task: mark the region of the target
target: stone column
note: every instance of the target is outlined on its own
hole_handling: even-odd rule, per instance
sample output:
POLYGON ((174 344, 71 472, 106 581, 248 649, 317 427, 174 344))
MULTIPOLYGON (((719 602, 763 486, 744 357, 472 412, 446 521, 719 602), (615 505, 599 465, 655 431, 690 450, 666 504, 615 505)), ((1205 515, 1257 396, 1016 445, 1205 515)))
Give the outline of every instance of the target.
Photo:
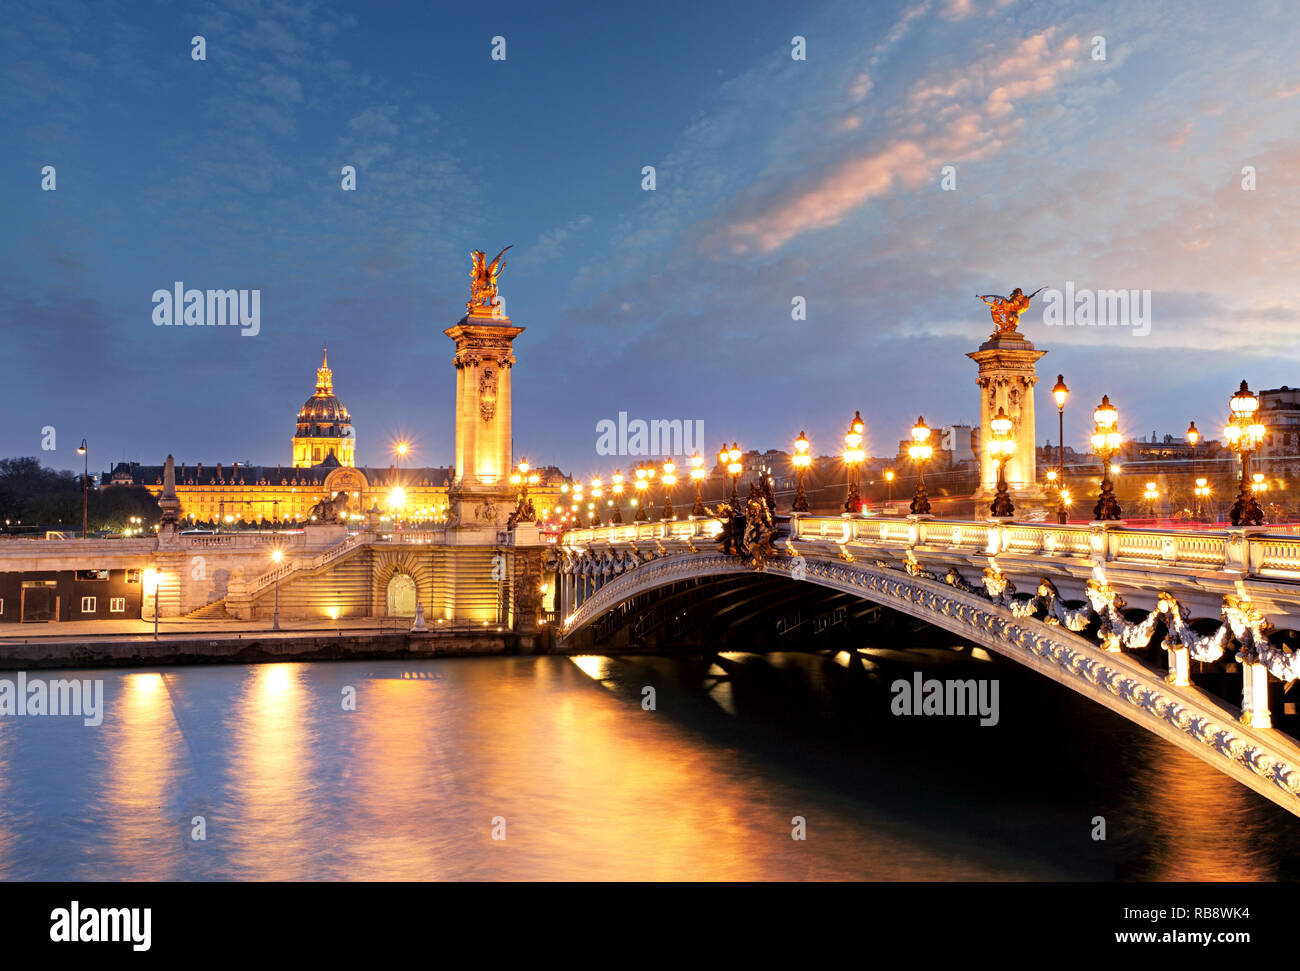
POLYGON ((457 394, 456 410, 455 461, 458 485, 467 492, 484 491, 507 495, 511 493, 508 478, 512 469, 511 440, 511 373, 515 359, 512 352, 512 341, 525 328, 513 326, 508 317, 468 315, 444 332, 456 342, 457 394))
POLYGON ((1267 694, 1268 674, 1266 666, 1260 663, 1242 661, 1243 689, 1241 722, 1250 727, 1266 729, 1272 727, 1267 694))
POLYGON ((1165 681, 1175 687, 1190 687, 1189 651, 1186 647, 1178 646, 1167 647, 1169 666, 1169 671, 1165 681))
POLYGON ((998 469, 988 447, 992 434, 990 423, 1002 407, 1013 422, 1012 435, 1016 445, 1015 455, 1006 463, 1005 474, 1009 490, 1017 506, 1043 500, 1036 485, 1034 388, 1037 383, 1036 362, 1047 352, 1036 350, 1033 344, 1016 331, 994 333, 977 351, 966 354, 979 365, 977 381, 981 396, 981 418, 979 435, 980 483, 974 497, 977 502, 990 500, 996 491, 998 469))

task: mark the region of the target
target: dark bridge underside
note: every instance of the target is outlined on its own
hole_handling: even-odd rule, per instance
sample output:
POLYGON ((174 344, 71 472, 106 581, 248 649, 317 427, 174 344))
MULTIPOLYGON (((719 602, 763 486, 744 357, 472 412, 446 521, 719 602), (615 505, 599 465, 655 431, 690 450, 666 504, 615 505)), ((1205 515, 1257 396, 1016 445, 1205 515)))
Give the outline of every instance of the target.
MULTIPOLYGON (((793 581, 781 575, 747 573, 704 576, 683 580, 637 594, 568 638, 569 649, 581 653, 647 652, 658 653, 741 650, 750 652, 852 650, 866 646, 915 647, 949 645, 960 638, 948 631, 857 596, 814 584, 793 581)), ((1239 667, 1230 661, 1225 664, 1194 664, 1197 683, 1222 697, 1232 697, 1239 689, 1239 667)), ((1276 683, 1269 685, 1275 723, 1290 734, 1300 732, 1300 718, 1289 687, 1276 683)), ((1165 664, 1162 624, 1146 649, 1132 652, 1158 668, 1165 664)), ((1215 623, 1206 618, 1195 623, 1200 633, 1208 633, 1215 623)), ((1082 635, 1095 642, 1095 631, 1091 625, 1082 635)), ((1135 621, 1140 612, 1129 611, 1135 621)))
POLYGON ((660 652, 728 649, 753 651, 842 649, 868 626, 895 622, 903 631, 929 626, 853 595, 812 584, 794 582, 782 576, 748 574, 709 576, 679 581, 632 597, 569 638, 569 648, 578 651, 647 651, 660 652))

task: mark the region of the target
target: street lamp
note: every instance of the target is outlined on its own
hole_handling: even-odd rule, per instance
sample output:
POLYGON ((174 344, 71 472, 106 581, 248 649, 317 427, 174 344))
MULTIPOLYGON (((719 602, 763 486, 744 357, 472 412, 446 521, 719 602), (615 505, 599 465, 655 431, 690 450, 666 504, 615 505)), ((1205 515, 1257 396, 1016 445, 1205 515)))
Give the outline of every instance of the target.
POLYGON ((664 490, 664 501, 662 517, 665 521, 675 518, 671 499, 672 488, 677 484, 676 465, 669 459, 663 463, 661 480, 664 490))
POLYGON ((83 520, 82 539, 88 538, 87 533, 88 486, 88 448, 86 439, 83 439, 77 450, 79 455, 83 456, 83 520))
POLYGON ((1195 514, 1198 521, 1201 521, 1203 500, 1207 499, 1210 493, 1210 489, 1208 485, 1208 480, 1204 477, 1196 477, 1194 492, 1196 497, 1195 508, 1195 514))
POLYGON ((802 430, 795 442, 795 452, 791 460, 796 473, 797 487, 796 496, 792 505, 792 513, 807 513, 809 509, 804 483, 804 477, 811 464, 811 457, 809 453, 809 441, 802 430))
POLYGON ((707 475, 707 471, 703 468, 704 460, 697 450, 690 459, 690 476, 695 488, 695 496, 691 517, 701 517, 707 514, 701 498, 701 489, 703 481, 707 475))
POLYGON ((929 442, 931 430, 924 422, 923 417, 918 417, 918 421, 911 431, 913 444, 908 447, 908 452, 918 470, 918 479, 916 491, 910 505, 910 510, 913 515, 929 515, 931 510, 930 503, 924 487, 924 463, 930 459, 933 453, 933 449, 929 442))
POLYGON ((571 507, 573 511, 574 521, 574 528, 583 528, 582 513, 582 509, 584 485, 579 481, 573 483, 572 490, 572 500, 571 507))
POLYGON ((589 505, 589 511, 591 512, 590 523, 591 527, 597 527, 602 525, 599 513, 600 500, 603 496, 603 481, 598 477, 593 477, 590 484, 590 494, 592 501, 589 505))
POLYGON ((1118 450, 1121 443, 1121 435, 1117 426, 1117 411, 1109 401, 1108 396, 1104 395, 1100 405, 1094 412, 1095 430, 1091 440, 1094 454, 1100 459, 1102 467, 1102 479, 1099 499, 1094 508, 1094 519, 1098 521, 1120 520, 1121 510, 1115 495, 1110 477, 1112 468, 1110 460, 1118 450))
POLYGON ((862 506, 858 485, 858 467, 865 458, 865 454, 861 447, 865 425, 857 410, 844 437, 845 449, 843 455, 843 459, 848 470, 848 490, 843 512, 847 515, 854 515, 862 511, 862 506))
POLYGON ((635 470, 634 488, 637 495, 637 509, 635 521, 648 521, 649 489, 648 469, 643 465, 639 465, 635 470))
MULTIPOLYGON (((1058 379, 1052 390, 1052 394, 1058 408, 1058 468, 1056 477, 1058 490, 1058 508, 1057 512, 1058 524, 1065 524, 1067 520, 1067 510, 1060 491, 1065 486, 1064 466, 1063 410, 1069 394, 1069 390, 1063 379, 1063 375, 1058 374, 1058 379)), ((1053 477, 1049 473, 1049 479, 1053 477)))
POLYGON ((612 478, 612 490, 614 494, 614 498, 612 502, 614 506, 614 512, 610 523, 617 524, 622 524, 623 520, 621 510, 621 500, 624 489, 624 477, 619 469, 617 470, 612 478))
POLYGON ((1248 487, 1250 455, 1262 444, 1266 429, 1256 418, 1260 401, 1243 380, 1238 391, 1230 398, 1230 419, 1223 431, 1230 449, 1239 454, 1241 462, 1240 492, 1230 512, 1230 522, 1235 527, 1263 525, 1263 514, 1253 491, 1248 487))
POLYGON ((739 448, 737 443, 733 442, 729 449, 724 443, 720 456, 720 462, 725 468, 732 481, 731 503, 734 507, 739 506, 738 479, 743 469, 740 460, 743 454, 739 448))
POLYGON ((159 607, 159 573, 155 568, 151 567, 145 570, 142 576, 144 592, 152 591, 154 598, 154 623, 153 640, 158 641, 159 607))
POLYGON ((1159 497, 1159 493, 1155 482, 1150 481, 1146 483, 1143 497, 1148 504, 1150 518, 1155 518, 1155 503, 1159 497))
POLYGON ((887 485, 887 506, 892 507, 892 485, 895 478, 895 472, 891 469, 886 469, 884 475, 887 485))
POLYGON ((271 556, 274 566, 277 570, 275 577, 275 602, 273 620, 273 631, 280 631, 278 594, 279 578, 278 568, 283 558, 283 551, 278 548, 271 551, 271 556))
POLYGON ((997 480, 996 493, 991 506, 992 516, 1002 518, 1014 515, 1014 507, 1008 491, 1005 476, 1005 463, 1015 454, 1016 444, 1011 435, 1012 421, 1005 413, 1003 408, 999 407, 997 415, 990 421, 992 436, 988 446, 990 453, 997 464, 997 480))

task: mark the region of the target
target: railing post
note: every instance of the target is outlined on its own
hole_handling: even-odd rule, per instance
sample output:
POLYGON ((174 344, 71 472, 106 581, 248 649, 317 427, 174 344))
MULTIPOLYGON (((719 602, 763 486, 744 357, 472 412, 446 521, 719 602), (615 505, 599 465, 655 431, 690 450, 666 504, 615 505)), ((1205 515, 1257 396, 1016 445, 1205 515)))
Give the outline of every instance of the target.
POLYGON ((1267 685, 1268 673, 1266 665, 1256 662, 1242 662, 1243 687, 1241 723, 1251 727, 1264 729, 1272 727, 1268 700, 1267 685))

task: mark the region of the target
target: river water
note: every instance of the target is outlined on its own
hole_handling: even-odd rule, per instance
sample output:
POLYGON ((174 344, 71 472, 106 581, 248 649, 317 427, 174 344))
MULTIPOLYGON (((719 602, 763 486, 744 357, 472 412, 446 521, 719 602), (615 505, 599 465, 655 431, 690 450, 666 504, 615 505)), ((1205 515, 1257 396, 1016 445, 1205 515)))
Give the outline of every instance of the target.
POLYGON ((1300 872, 1300 842, 1294 817, 1112 713, 1020 667, 960 647, 904 654, 885 649, 850 655, 728 653, 706 657, 487 658, 31 673, 104 679, 106 715, 98 728, 72 718, 0 717, 0 878, 46 880, 330 880, 1227 879, 1294 879, 1300 872), (895 716, 889 686, 919 667, 927 678, 980 677, 999 681, 999 723, 982 727, 976 718, 895 716))

